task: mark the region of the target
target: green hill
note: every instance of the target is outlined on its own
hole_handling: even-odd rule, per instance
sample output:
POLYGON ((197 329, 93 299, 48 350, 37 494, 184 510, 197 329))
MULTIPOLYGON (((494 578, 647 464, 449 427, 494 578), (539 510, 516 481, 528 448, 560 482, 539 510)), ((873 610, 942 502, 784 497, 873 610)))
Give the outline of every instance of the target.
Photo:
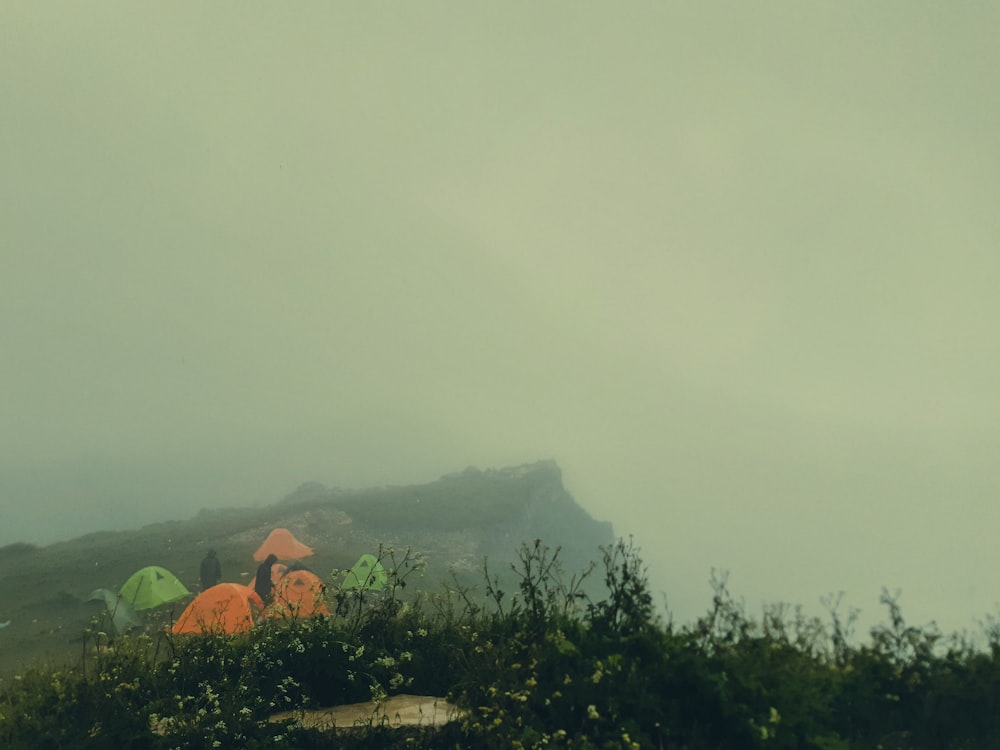
MULTIPOLYGON (((104 605, 85 601, 92 590, 101 587, 116 589, 136 570, 147 565, 163 566, 178 576, 192 592, 198 592, 198 565, 208 549, 216 549, 222 565, 223 580, 247 583, 255 571, 254 551, 274 527, 286 527, 316 553, 302 562, 326 580, 334 571, 348 569, 363 552, 411 549, 424 557, 427 589, 453 576, 470 586, 480 582, 483 558, 489 557, 491 572, 505 574, 521 542, 541 537, 548 545, 561 547, 560 560, 571 572, 600 557, 599 547, 614 542, 612 526, 592 519, 564 488, 559 467, 551 461, 497 470, 468 469, 427 484, 345 491, 309 482, 274 504, 256 508, 204 510, 192 518, 154 524, 130 531, 100 532, 42 547, 18 543, 0 547, 0 621, 11 623, 0 631, 0 678, 32 664, 56 664, 79 658, 83 632, 104 605)), ((155 615, 166 625, 187 603, 183 601, 155 615)))

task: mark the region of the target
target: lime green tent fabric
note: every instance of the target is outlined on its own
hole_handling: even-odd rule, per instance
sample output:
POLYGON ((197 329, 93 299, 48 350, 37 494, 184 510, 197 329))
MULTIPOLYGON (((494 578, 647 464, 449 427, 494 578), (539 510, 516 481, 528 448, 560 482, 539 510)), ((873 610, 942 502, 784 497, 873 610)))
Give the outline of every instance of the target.
POLYGON ((388 582, 388 575, 379 561, 373 554, 363 554, 345 576, 341 589, 379 590, 383 590, 388 582))
POLYGON ((134 573, 121 588, 119 593, 123 601, 129 603, 135 611, 155 608, 164 604, 180 600, 190 595, 189 590, 178 580, 176 576, 164 568, 156 566, 150 566, 141 569, 134 573))

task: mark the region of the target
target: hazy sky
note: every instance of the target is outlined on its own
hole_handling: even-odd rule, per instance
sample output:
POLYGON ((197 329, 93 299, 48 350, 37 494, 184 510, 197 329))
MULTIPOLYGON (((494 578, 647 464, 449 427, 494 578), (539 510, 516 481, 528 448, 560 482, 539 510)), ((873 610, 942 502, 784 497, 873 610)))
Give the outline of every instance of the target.
POLYGON ((187 516, 202 507, 274 501, 308 479, 343 487, 430 481, 447 472, 555 458, 570 492, 596 517, 637 538, 660 590, 682 622, 706 610, 710 569, 729 569, 731 587, 755 611, 763 599, 817 607, 822 595, 844 589, 846 602, 880 619, 879 590, 901 588, 904 616, 954 630, 998 609, 1000 446, 1000 137, 1000 8, 991 3, 889 2, 744 2, 46 3, 12 0, 0 4, 0 464, 1 544, 21 539, 43 543, 89 531, 187 516))

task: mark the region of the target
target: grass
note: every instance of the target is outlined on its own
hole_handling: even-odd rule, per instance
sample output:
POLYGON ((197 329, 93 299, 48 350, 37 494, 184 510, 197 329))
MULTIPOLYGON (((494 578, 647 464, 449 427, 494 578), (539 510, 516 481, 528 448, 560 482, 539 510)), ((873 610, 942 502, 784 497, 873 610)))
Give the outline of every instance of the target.
POLYGON ((826 624, 787 607, 768 608, 760 620, 750 618, 717 577, 712 608, 693 624, 679 628, 654 616, 644 566, 630 541, 604 547, 596 567, 570 574, 563 570, 558 551, 537 541, 518 550, 512 589, 484 569, 477 588, 455 582, 437 591, 416 586, 423 563, 412 551, 396 553, 389 591, 359 594, 330 589, 331 618, 268 620, 244 635, 175 637, 162 632, 118 639, 93 628, 84 632, 86 656, 61 669, 35 669, 0 687, 0 746, 14 748, 232 747, 343 748, 681 748, 781 748, 918 750, 996 747, 1000 735, 1000 632, 988 628, 986 648, 979 650, 961 638, 907 625, 892 594, 882 595, 889 619, 859 645, 845 637, 852 618, 838 616, 834 601, 826 624), (391 729, 374 721, 345 733, 308 727, 300 720, 310 708, 386 698, 399 692, 445 696, 462 709, 461 718, 441 728, 391 729), (582 592, 581 581, 591 575, 604 580, 603 596, 595 599, 582 592))
MULTIPOLYGON (((118 589, 137 568, 156 564, 173 572, 193 592, 197 592, 199 563, 209 547, 217 550, 225 580, 247 583, 257 568, 251 554, 275 526, 285 526, 317 553, 302 562, 324 578, 334 570, 349 569, 363 552, 374 552, 379 546, 420 551, 426 563, 425 577, 436 584, 455 575, 466 585, 476 580, 481 559, 488 556, 504 569, 503 560, 514 558, 525 512, 534 505, 557 506, 562 523, 532 530, 563 546, 565 557, 590 557, 599 545, 612 541, 610 528, 590 520, 563 489, 558 468, 545 462, 514 470, 462 472, 425 485, 344 492, 315 490, 306 501, 289 500, 264 507, 203 511, 194 518, 154 524, 136 530, 94 533, 43 547, 20 543, 0 547, 0 622, 10 621, 10 626, 0 631, 0 680, 32 666, 59 666, 78 658, 83 647, 82 634, 104 605, 85 602, 90 592, 99 587, 118 589)), ((156 615, 166 622, 181 612, 186 600, 156 615)))

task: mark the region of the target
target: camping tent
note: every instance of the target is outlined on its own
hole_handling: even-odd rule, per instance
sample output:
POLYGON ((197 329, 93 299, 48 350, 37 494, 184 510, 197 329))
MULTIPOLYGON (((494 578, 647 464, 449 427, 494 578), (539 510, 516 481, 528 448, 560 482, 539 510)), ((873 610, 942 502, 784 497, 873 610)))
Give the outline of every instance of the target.
POLYGON ((135 613, 134 609, 115 592, 105 588, 99 588, 90 593, 87 602, 100 601, 104 602, 115 629, 120 636, 135 628, 142 627, 142 622, 135 613))
POLYGON ((136 610, 152 609, 161 605, 182 599, 190 595, 189 591, 174 575, 164 568, 156 566, 149 566, 136 571, 126 582, 119 591, 121 598, 136 610))
POLYGON ((315 574, 307 570, 291 570, 281 577, 275 586, 273 601, 267 612, 267 616, 296 617, 329 616, 329 611, 323 597, 325 586, 322 580, 315 574))
POLYGON ((388 575, 379 560, 373 555, 367 553, 362 555, 355 564, 347 573, 341 586, 342 589, 376 590, 382 590, 388 582, 388 575))
POLYGON ((199 594, 188 606, 173 625, 172 632, 176 634, 191 633, 199 634, 214 632, 231 633, 244 632, 252 627, 255 619, 263 610, 263 603, 258 595, 249 587, 235 583, 220 583, 199 594))
POLYGON ((314 554, 313 549, 297 540, 289 530, 284 528, 275 528, 253 555, 254 560, 262 561, 270 554, 274 554, 279 560, 294 560, 314 554))

